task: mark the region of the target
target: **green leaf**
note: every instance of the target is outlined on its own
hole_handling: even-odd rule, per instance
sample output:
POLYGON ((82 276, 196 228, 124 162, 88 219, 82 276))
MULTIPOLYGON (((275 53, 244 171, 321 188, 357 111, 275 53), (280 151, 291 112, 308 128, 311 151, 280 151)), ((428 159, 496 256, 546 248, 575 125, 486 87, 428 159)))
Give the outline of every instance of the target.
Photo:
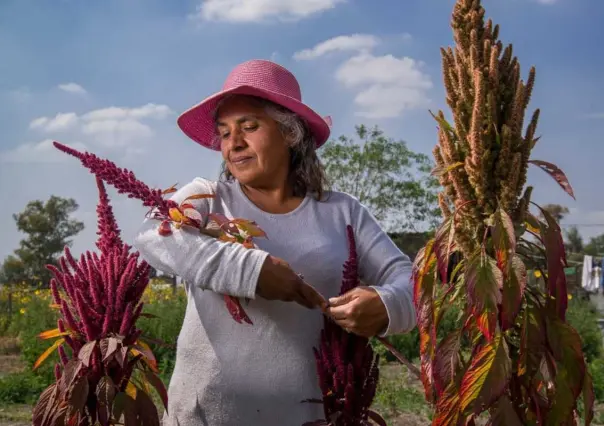
POLYGON ((514 225, 511 218, 505 211, 500 208, 498 208, 494 214, 490 217, 492 239, 498 263, 502 271, 506 271, 509 261, 514 255, 516 244, 514 225))
POLYGON ((548 416, 548 424, 553 425, 554 419, 565 419, 570 416, 584 387, 584 380, 586 372, 586 366, 582 351, 582 343, 579 334, 569 325, 557 319, 553 319, 547 323, 547 338, 549 347, 556 362, 555 389, 555 394, 552 403, 552 409, 548 416))
POLYGON ((464 162, 457 162, 455 163, 450 164, 443 166, 437 166, 432 169, 431 174, 432 176, 439 177, 457 168, 464 166, 464 162))
POLYGON ((434 379, 434 385, 439 397, 451 383, 457 384, 456 380, 461 364, 460 360, 461 334, 461 330, 455 330, 443 339, 438 345, 435 353, 433 369, 434 379))
POLYGON ((497 324, 498 306, 501 302, 501 289, 503 285, 503 276, 494 259, 487 255, 479 253, 470 259, 467 265, 465 276, 468 294, 469 303, 471 307, 473 317, 475 318, 478 326, 482 333, 489 341, 493 338, 497 324))
POLYGON ((495 407, 491 416, 489 426, 523 426, 523 422, 519 417, 513 405, 508 396, 504 394, 499 399, 495 404, 495 407))
POLYGON ((471 360, 471 365, 465 373, 461 383, 460 396, 460 407, 462 411, 468 410, 476 414, 480 413, 491 406, 503 393, 507 387, 511 374, 512 367, 508 351, 508 346, 502 333, 497 332, 491 342, 485 343, 473 356, 471 360))
POLYGON ((526 268, 521 258, 517 255, 512 258, 510 265, 509 271, 504 282, 502 294, 501 319, 502 329, 504 331, 512 327, 515 323, 516 317, 521 307, 523 294, 527 283, 527 273, 526 268))

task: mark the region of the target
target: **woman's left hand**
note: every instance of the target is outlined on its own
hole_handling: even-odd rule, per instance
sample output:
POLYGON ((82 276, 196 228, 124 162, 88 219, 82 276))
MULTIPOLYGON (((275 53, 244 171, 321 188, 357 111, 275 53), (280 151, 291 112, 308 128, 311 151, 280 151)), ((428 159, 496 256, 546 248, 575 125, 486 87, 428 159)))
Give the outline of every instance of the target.
POLYGON ((349 332, 366 337, 372 337, 382 332, 387 328, 389 319, 386 308, 380 297, 374 288, 359 286, 340 296, 329 299, 329 306, 326 313, 331 316, 337 324, 349 332))

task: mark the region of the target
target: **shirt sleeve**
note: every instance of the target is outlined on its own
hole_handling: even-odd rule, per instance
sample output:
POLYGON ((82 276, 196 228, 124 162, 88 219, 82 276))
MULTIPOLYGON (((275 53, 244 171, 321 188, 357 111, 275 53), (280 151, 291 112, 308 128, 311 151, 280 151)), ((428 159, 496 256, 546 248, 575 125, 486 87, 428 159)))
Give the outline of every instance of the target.
MULTIPOLYGON (((268 253, 257 249, 248 249, 237 243, 222 242, 188 227, 177 229, 172 226, 172 235, 161 236, 158 231, 160 221, 146 218, 134 238, 133 246, 140 252, 142 258, 159 271, 179 276, 190 285, 193 285, 222 294, 245 298, 254 299, 259 274, 268 253)), ((174 193, 171 199, 179 203, 191 195, 203 193, 208 194, 216 191, 213 183, 204 179, 197 178, 174 193)), ((206 199, 190 201, 205 221, 210 210, 210 201, 206 199)))
POLYGON ((413 302, 412 265, 411 259, 397 247, 365 206, 355 200, 357 212, 357 222, 354 226, 359 264, 359 275, 361 280, 377 291, 386 308, 389 321, 387 328, 378 336, 383 337, 395 334, 410 332, 416 326, 416 316, 413 302))

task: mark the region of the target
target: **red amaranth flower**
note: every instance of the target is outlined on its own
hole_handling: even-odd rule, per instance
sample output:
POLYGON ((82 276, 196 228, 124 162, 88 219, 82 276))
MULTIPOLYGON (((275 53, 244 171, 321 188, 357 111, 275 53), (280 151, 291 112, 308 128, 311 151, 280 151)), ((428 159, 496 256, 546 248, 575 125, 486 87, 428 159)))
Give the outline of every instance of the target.
POLYGON ((114 163, 106 159, 102 159, 93 154, 88 152, 82 153, 74 149, 55 141, 53 144, 58 149, 79 159, 84 167, 88 168, 92 173, 103 181, 110 184, 116 188, 119 193, 127 194, 129 198, 135 198, 141 200, 145 207, 157 208, 160 214, 168 216, 170 206, 174 208, 174 203, 163 198, 163 191, 151 188, 141 181, 137 179, 133 172, 119 167, 114 163))
MULTIPOLYGON (((192 199, 211 198, 214 194, 196 194, 189 197, 179 205, 173 201, 163 197, 176 190, 174 186, 166 190, 153 189, 135 177, 133 172, 123 168, 119 168, 116 164, 106 159, 102 159, 91 153, 87 152, 83 153, 55 141, 54 146, 58 149, 79 159, 83 165, 95 175, 99 189, 99 201, 97 212, 99 219, 98 230, 99 238, 97 245, 102 254, 107 255, 114 248, 122 245, 119 229, 116 224, 112 209, 108 202, 108 197, 102 182, 108 183, 116 188, 118 192, 128 194, 128 198, 135 198, 141 200, 144 206, 156 210, 151 217, 160 221, 158 231, 160 235, 169 236, 172 232, 172 226, 178 227, 187 226, 201 229, 201 218, 190 203, 192 199)), ((247 247, 253 247, 252 237, 265 236, 264 232, 257 227, 255 223, 241 219, 229 220, 218 215, 212 215, 223 231, 222 240, 238 242, 247 247), (246 238, 241 237, 241 229, 246 233, 246 238)), ((243 308, 239 299, 228 295, 224 295, 225 306, 235 322, 252 324, 251 320, 243 308)), ((126 290, 118 285, 116 281, 110 277, 103 275, 109 284, 109 293, 112 298, 117 290, 119 310, 124 308, 123 298, 126 290)), ((142 287, 138 285, 136 290, 129 290, 129 294, 138 296, 142 294, 142 287)), ((95 304, 99 299, 97 294, 92 293, 92 298, 95 304)), ((88 271, 88 278, 91 283, 93 271, 88 271)), ((84 264, 90 264, 92 260, 88 259, 84 264)), ((123 256, 120 261, 125 264, 123 256)), ((103 329, 109 324, 107 320, 103 329)), ((116 263, 119 259, 113 258, 116 263)), ((71 260, 69 265, 74 266, 71 260)))
MULTIPOLYGON (((326 316, 324 316, 324 328, 321 333, 319 348, 314 348, 319 384, 322 394, 322 400, 312 399, 304 402, 323 403, 325 419, 317 420, 306 425, 357 426, 369 425, 369 419, 381 425, 385 423, 381 416, 370 409, 376 390, 379 377, 379 356, 373 352, 369 339, 347 332, 326 316)), ((349 256, 343 267, 343 275, 340 294, 346 293, 359 285, 357 254, 352 226, 348 225, 346 229, 349 246, 349 256)))
MULTIPOLYGON (((54 276, 51 282, 53 300, 58 306, 61 316, 57 322, 57 329, 39 334, 42 339, 59 338, 35 363, 35 369, 58 347, 60 363, 55 366, 55 382, 40 397, 33 414, 33 426, 44 426, 65 424, 92 425, 98 420, 102 426, 114 425, 121 419, 112 417, 114 397, 128 386, 135 386, 137 394, 147 393, 143 388, 150 385, 155 387, 167 407, 167 394, 163 384, 157 375, 156 361, 150 349, 140 338, 142 331, 136 328, 136 322, 143 310, 142 295, 149 282, 149 267, 147 263, 139 260, 138 252, 130 252, 130 247, 123 243, 102 180, 97 178, 99 193, 99 204, 97 209, 99 232, 97 244, 100 254, 85 252, 77 262, 67 247, 59 262, 60 268, 48 265, 54 276), (128 380, 134 370, 141 371, 141 377, 148 377, 148 384, 143 386, 128 380), (69 346, 71 351, 66 351, 64 346, 69 346)), ((159 424, 158 412, 145 410, 143 424, 159 424)), ((128 410, 137 410, 137 400, 127 400, 128 410)))

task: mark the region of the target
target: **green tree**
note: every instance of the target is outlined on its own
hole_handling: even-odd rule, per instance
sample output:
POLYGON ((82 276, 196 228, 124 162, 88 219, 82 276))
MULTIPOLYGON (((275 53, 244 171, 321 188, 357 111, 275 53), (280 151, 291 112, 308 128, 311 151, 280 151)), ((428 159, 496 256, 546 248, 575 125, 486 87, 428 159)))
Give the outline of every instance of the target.
POLYGON ((593 256, 601 256, 604 252, 604 234, 595 237, 591 237, 589 241, 584 248, 584 253, 593 256))
POLYGON ((0 271, 0 283, 9 283, 24 282, 32 285, 48 286, 51 274, 46 268, 46 264, 55 264, 58 256, 66 246, 71 246, 72 238, 84 229, 84 224, 70 217, 79 207, 75 200, 52 196, 45 203, 36 199, 28 203, 23 211, 13 215, 18 230, 27 235, 20 243, 19 248, 14 251, 14 255, 9 255, 5 260, 0 271))
POLYGON ((435 190, 437 182, 429 173, 432 168, 432 164, 427 155, 412 152, 404 141, 390 139, 377 127, 370 129, 362 125, 355 127, 359 142, 342 135, 336 140, 331 140, 322 148, 321 158, 333 189, 351 194, 367 206, 386 229, 397 232, 410 230, 416 232, 423 224, 430 228, 436 225, 440 218, 435 190))
POLYGON ((575 253, 580 253, 583 251, 584 247, 583 239, 576 226, 571 226, 566 232, 566 247, 568 252, 575 253))

